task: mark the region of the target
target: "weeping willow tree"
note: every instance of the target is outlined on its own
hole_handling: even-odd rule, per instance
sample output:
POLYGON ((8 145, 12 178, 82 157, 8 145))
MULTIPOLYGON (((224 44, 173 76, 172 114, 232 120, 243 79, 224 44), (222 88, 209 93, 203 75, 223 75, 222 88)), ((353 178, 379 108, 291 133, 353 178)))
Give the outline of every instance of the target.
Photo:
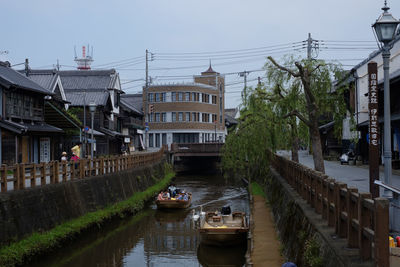
POLYGON ((270 88, 271 100, 279 107, 280 113, 277 115, 281 118, 290 118, 289 124, 293 126, 294 134, 298 134, 294 128, 296 120, 300 120, 308 129, 312 145, 314 168, 318 171, 325 172, 319 128, 320 119, 324 116, 328 116, 335 121, 335 132, 337 137, 340 138, 342 127, 342 122, 346 112, 346 106, 344 100, 343 94, 347 87, 334 86, 334 82, 338 80, 342 80, 344 73, 340 66, 333 64, 327 64, 321 60, 296 60, 291 57, 287 58, 282 65, 276 62, 272 57, 268 57, 269 60, 265 66, 267 72, 268 86, 270 88))
POLYGON ((248 177, 262 177, 268 172, 269 166, 269 150, 275 150, 277 145, 276 134, 279 124, 275 123, 274 114, 271 104, 264 100, 262 96, 263 92, 262 88, 259 87, 253 90, 251 89, 245 95, 246 100, 242 101, 243 105, 240 111, 240 115, 239 122, 235 130, 231 134, 227 136, 226 142, 223 148, 222 165, 225 173, 232 174, 239 174, 248 177))

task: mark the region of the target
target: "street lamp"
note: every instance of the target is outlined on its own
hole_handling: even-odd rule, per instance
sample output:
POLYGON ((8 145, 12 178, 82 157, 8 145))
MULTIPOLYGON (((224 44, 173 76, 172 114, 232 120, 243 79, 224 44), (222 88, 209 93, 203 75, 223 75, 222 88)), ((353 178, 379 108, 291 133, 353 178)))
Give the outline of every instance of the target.
MULTIPOLYGON (((389 185, 391 185, 392 162, 391 143, 391 135, 390 92, 389 70, 390 50, 393 46, 389 43, 394 39, 397 27, 400 22, 393 17, 388 11, 390 9, 387 5, 387 1, 385 0, 384 7, 381 9, 384 11, 381 15, 372 26, 374 29, 379 42, 383 43, 382 50, 383 63, 384 75, 384 182, 389 185)), ((390 196, 389 191, 385 189, 384 196, 390 196)))
POLYGON ((96 104, 94 102, 90 102, 89 107, 89 108, 91 115, 91 158, 93 161, 94 151, 94 138, 93 134, 94 122, 94 114, 96 110, 96 104))

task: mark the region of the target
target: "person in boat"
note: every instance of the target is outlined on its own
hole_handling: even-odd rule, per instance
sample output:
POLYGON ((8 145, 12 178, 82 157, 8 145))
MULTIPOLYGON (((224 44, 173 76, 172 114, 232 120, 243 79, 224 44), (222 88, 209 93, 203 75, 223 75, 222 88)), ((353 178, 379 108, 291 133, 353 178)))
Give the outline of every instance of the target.
POLYGON ((158 195, 157 199, 160 200, 164 200, 164 192, 160 191, 160 193, 158 195))
POLYGON ((184 202, 185 201, 188 201, 188 194, 185 193, 183 197, 184 202))
POLYGON ((170 193, 168 192, 163 192, 163 198, 166 199, 170 199, 170 193))
POLYGON ((168 188, 168 190, 170 194, 171 197, 175 197, 176 193, 176 188, 174 184, 171 184, 168 188))
POLYGON ((177 200, 183 200, 183 195, 182 194, 178 194, 176 197, 177 200))

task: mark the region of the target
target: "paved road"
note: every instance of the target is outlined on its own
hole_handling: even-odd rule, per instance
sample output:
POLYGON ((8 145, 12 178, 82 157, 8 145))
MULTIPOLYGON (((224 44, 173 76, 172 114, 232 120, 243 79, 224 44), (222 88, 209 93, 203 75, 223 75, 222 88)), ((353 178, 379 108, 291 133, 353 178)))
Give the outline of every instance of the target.
MULTIPOLYGON (((347 183, 349 187, 354 187, 358 188, 360 192, 369 192, 369 173, 368 166, 341 165, 339 161, 325 161, 325 170, 326 174, 335 179, 342 182, 347 183)), ((300 163, 310 168, 314 168, 314 163, 311 155, 309 155, 307 151, 299 151, 299 159, 300 163)), ((394 173, 392 176, 391 184, 395 187, 400 188, 400 176, 398 171, 394 171, 394 173)), ((278 154, 285 156, 289 156, 289 152, 285 151, 278 151, 278 154)), ((383 180, 384 173, 381 167, 380 176, 380 180, 384 181, 383 180)))

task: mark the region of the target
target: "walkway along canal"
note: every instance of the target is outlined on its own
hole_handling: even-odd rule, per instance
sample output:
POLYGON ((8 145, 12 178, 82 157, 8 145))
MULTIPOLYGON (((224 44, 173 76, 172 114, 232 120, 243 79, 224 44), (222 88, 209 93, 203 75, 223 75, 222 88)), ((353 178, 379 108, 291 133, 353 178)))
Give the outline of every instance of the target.
MULTIPOLYGON (((135 216, 113 222, 100 230, 85 235, 77 241, 70 244, 29 265, 30 266, 61 266, 66 267, 71 266, 174 266, 244 266, 245 260, 246 247, 218 248, 200 245, 198 234, 193 228, 190 209, 173 211, 167 211, 157 210, 154 202, 147 204, 144 210, 135 216)), ((219 210, 222 206, 229 205, 233 211, 238 210, 249 213, 249 203, 247 189, 242 183, 234 184, 227 181, 220 175, 205 175, 183 174, 176 177, 174 181, 177 187, 193 193, 192 208, 203 204, 203 210, 219 210)))

